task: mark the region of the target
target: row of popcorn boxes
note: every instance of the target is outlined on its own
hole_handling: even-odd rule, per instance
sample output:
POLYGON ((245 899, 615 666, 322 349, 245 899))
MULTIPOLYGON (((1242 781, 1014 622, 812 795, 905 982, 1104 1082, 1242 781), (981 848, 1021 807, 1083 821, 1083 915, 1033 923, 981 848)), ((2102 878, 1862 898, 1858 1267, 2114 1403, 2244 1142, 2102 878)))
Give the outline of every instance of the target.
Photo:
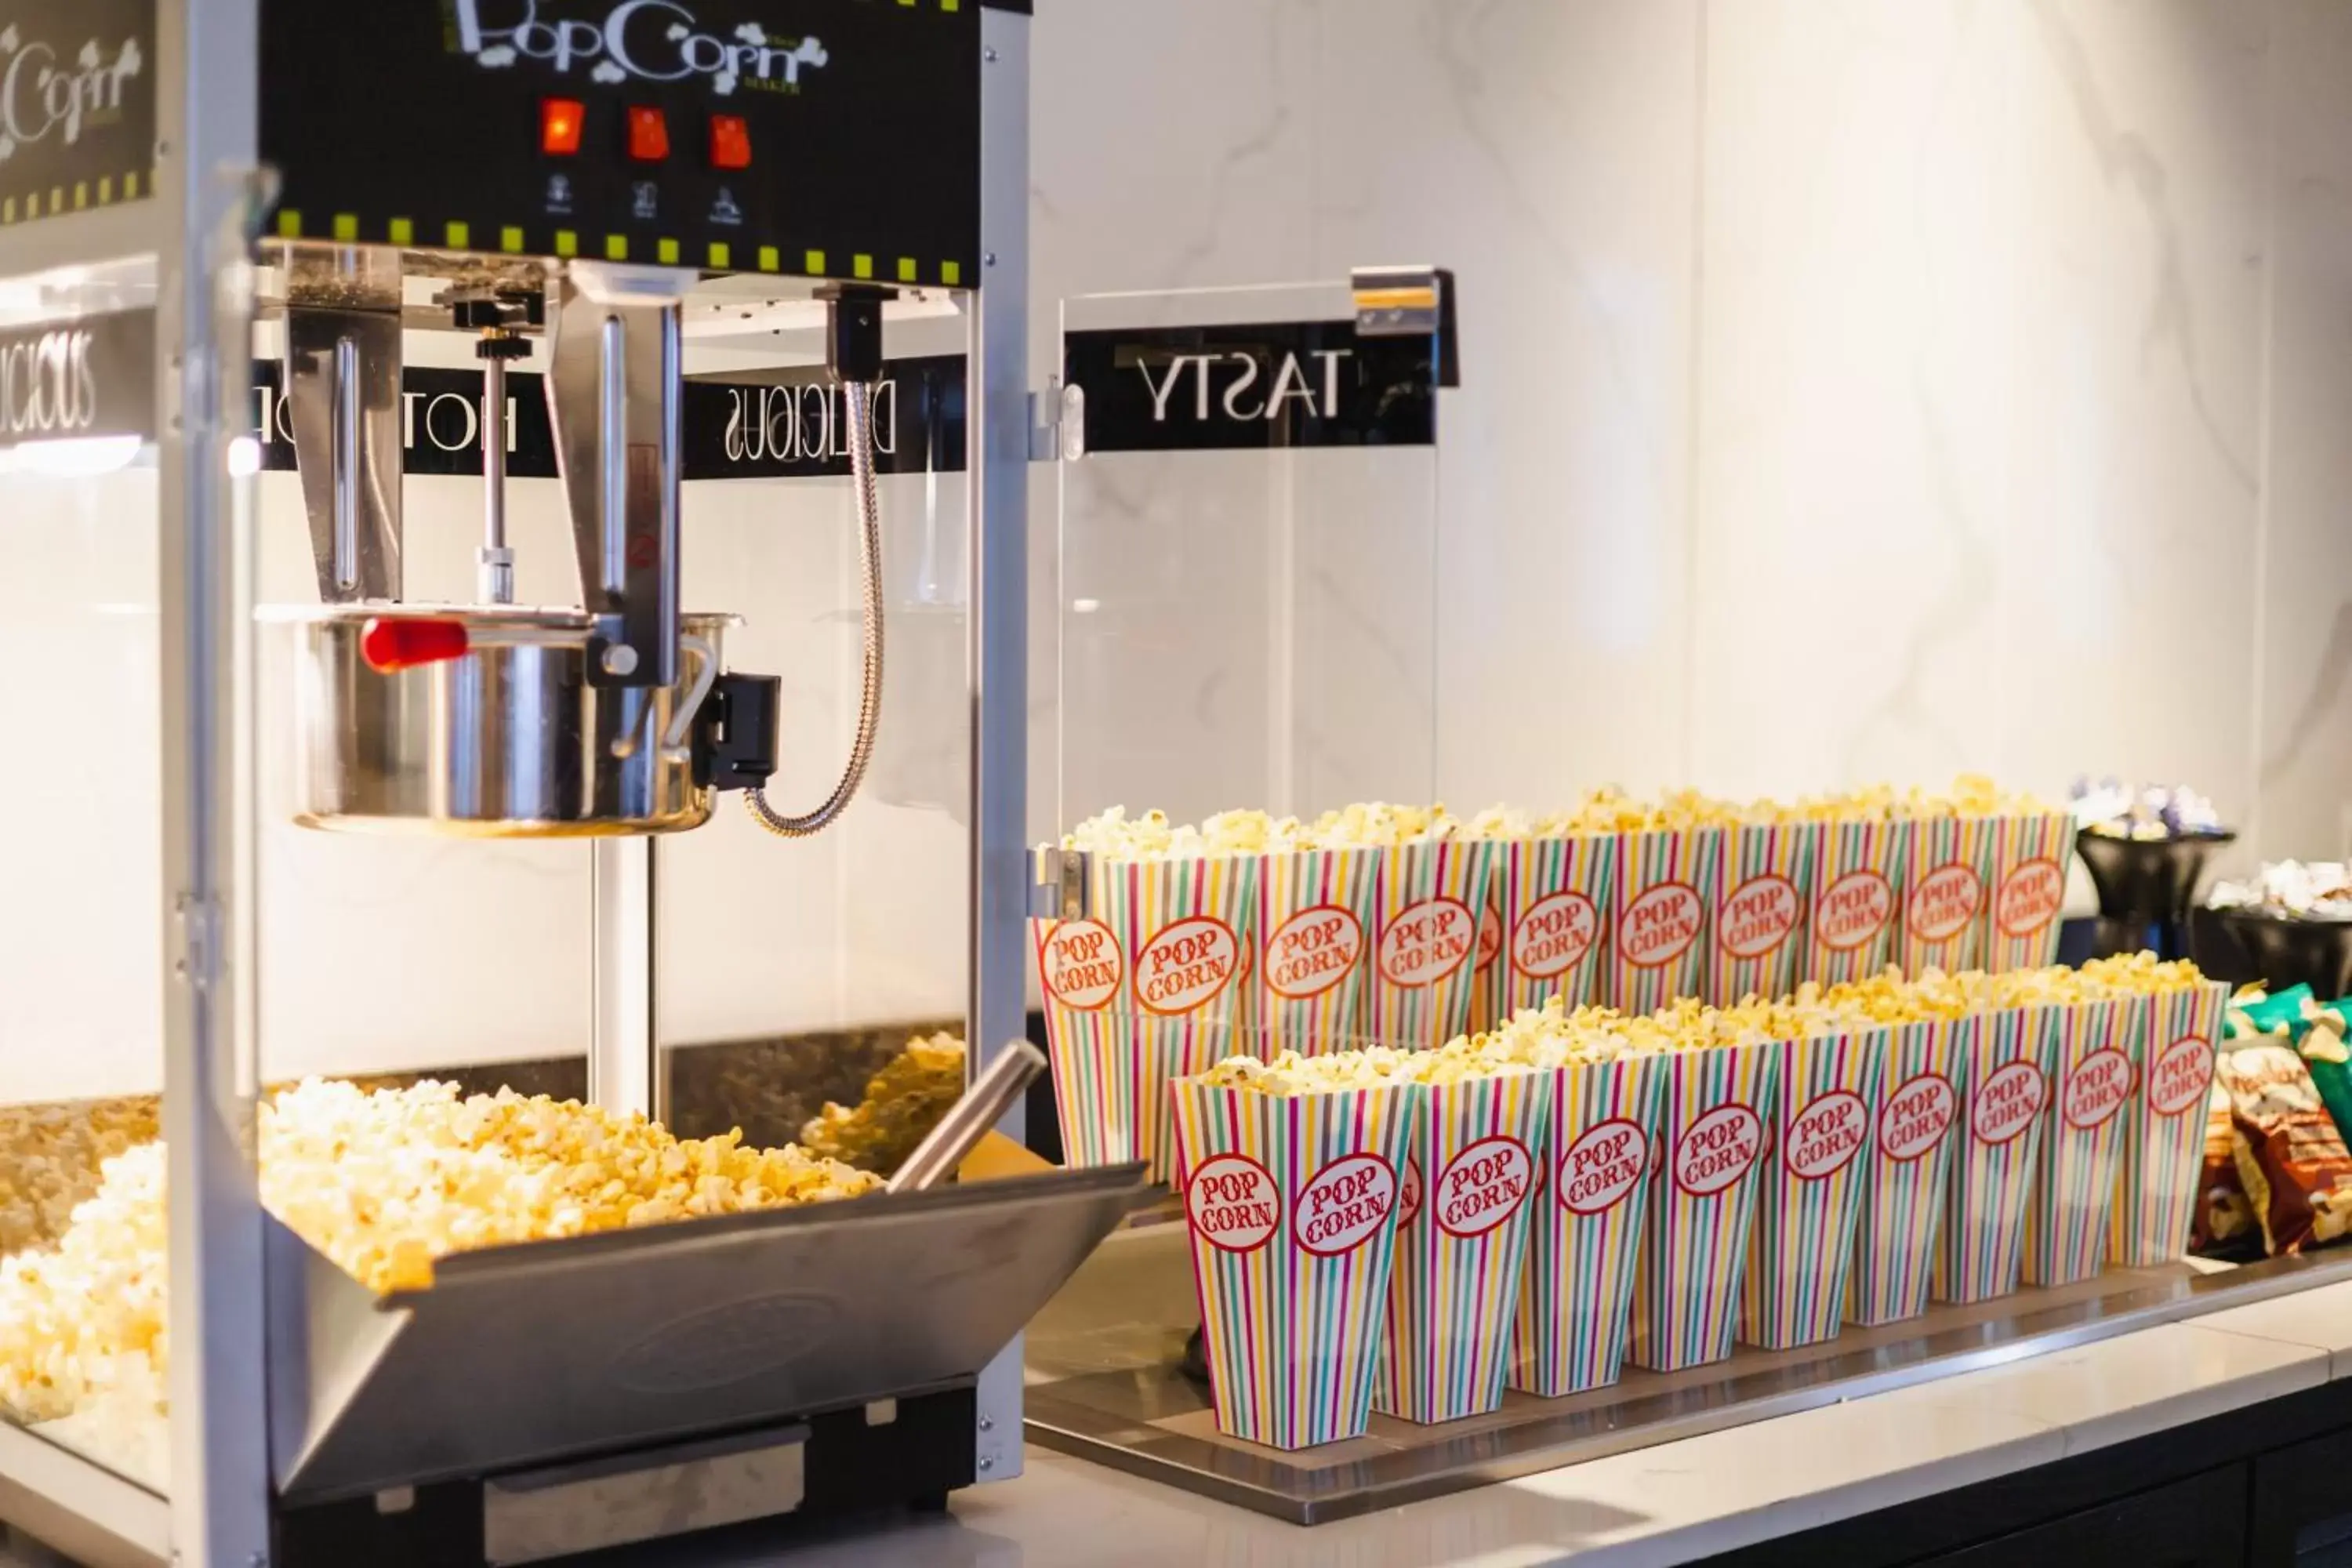
MULTIPOLYGON (((1187 1216, 1219 1426, 1229 1436, 1290 1449, 1361 1435, 1372 1411, 1433 1423, 1495 1410, 1507 1387, 1552 1398, 1613 1384, 1623 1363, 1670 1372, 1727 1358, 1737 1342, 1785 1350, 1923 1313, 1931 1299, 1967 1303, 2179 1257, 2187 1241, 2225 988, 2145 961, 2119 961, 2149 988, 2124 994, 2011 1005, 1782 1038, 1746 1038, 1753 1025, 1690 1008, 1632 1028, 1649 1041, 1536 1068, 1499 1059, 1491 1035, 1418 1055, 1374 1050, 1326 1061, 1233 1062, 1172 1086, 1187 1216)), ((1557 1010, 1514 1019, 1512 1030, 1577 1028, 1557 1010)))
POLYGON ((1092 858, 1087 919, 1036 921, 1035 942, 1066 1142, 1080 1163, 1146 1158, 1160 1180, 1170 1173, 1165 1086, 1233 1052, 1318 1054, 1360 1044, 1429 1047, 1558 996, 1645 1014, 1683 996, 1722 1002, 1789 994, 1801 981, 1853 982, 1895 963, 1907 969, 2033 968, 2053 958, 2073 831, 2067 817, 2042 816, 1809 822, 1514 838, 1435 837, 1388 847, 1152 859, 1092 858))

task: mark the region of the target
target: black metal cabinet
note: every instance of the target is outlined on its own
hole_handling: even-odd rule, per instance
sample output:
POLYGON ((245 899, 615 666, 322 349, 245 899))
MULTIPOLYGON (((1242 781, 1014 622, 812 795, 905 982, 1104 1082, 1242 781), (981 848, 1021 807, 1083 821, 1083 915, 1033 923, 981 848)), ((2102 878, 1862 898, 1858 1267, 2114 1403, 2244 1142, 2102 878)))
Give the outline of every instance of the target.
POLYGON ((2247 1568, 2352 1568, 2352 1432, 2336 1432, 2259 1456, 2253 1463, 2247 1568))
POLYGON ((1927 1560, 1919 1568, 2242 1568, 2246 1565, 2248 1467, 2236 1465, 2110 1501, 2086 1510, 1927 1560))

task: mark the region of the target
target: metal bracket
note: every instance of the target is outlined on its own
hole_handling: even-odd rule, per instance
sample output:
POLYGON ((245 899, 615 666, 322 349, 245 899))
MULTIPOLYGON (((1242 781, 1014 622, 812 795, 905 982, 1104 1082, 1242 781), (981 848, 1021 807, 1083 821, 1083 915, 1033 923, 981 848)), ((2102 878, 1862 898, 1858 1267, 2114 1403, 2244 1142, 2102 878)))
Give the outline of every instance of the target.
POLYGON ((1028 445, 1029 460, 1034 463, 1055 462, 1062 458, 1064 447, 1063 416, 1063 391, 1057 380, 1050 384, 1045 391, 1029 393, 1027 401, 1028 445))
POLYGON ((1362 337, 1428 336, 1433 339, 1436 384, 1450 389, 1460 385, 1454 277, 1450 269, 1423 265, 1357 268, 1351 273, 1351 286, 1357 315, 1356 331, 1362 337))
POLYGON ((1071 921, 1087 918, 1089 913, 1090 857, 1089 853, 1043 845, 1031 851, 1029 913, 1035 919, 1071 921))

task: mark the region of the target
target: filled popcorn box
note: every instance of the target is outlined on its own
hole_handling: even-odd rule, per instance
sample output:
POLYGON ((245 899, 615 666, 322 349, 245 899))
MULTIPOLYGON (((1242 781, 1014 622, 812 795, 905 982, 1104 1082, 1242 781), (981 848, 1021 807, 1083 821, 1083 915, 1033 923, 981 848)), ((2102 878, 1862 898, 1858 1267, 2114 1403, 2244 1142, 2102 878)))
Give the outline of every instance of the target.
POLYGON ((1553 1115, 1541 1149, 1541 1183, 1531 1220, 1526 1264, 1513 1325, 1509 1386, 1547 1398, 1611 1385, 1618 1380, 1625 1350, 1637 1258, 1652 1184, 1650 1175, 1666 1076, 1664 1058, 1652 1054, 1596 1054, 1553 1068, 1553 1115))
POLYGON ((1732 1352, 1767 1132, 1760 1108, 1772 1104, 1789 1047, 1785 1040, 1747 1044, 1698 1045, 1677 1050, 1664 1059, 1659 1142, 1664 1154, 1653 1182, 1638 1260, 1628 1355, 1635 1364, 1659 1371, 1676 1371, 1724 1359, 1732 1352))
POLYGON ((1758 1200, 1743 1286, 1738 1339, 1769 1349, 1790 1349, 1834 1337, 1843 1322, 1847 1278, 1893 1032, 1853 1015, 1826 1014, 1791 1032, 1777 1082, 1760 1108, 1772 1135, 1757 1183, 1758 1200))
POLYGON ((1989 825, 1990 895, 1983 910, 1986 926, 1983 953, 1985 967, 1996 973, 2045 967, 2055 961, 2061 929, 2061 917, 2074 847, 2075 826, 2072 816, 2053 811, 1992 817, 1989 825))
POLYGON ((1497 906, 1501 955, 1496 1017, 1505 1018, 1559 996, 1570 1008, 1600 999, 1607 955, 1606 929, 1612 915, 1616 858, 1622 840, 1618 835, 1556 830, 1507 839, 1498 846, 1491 878, 1497 906))
POLYGON ((1828 984, 1864 981, 1881 973, 1890 960, 1898 926, 1914 822, 1857 806, 1821 825, 1800 968, 1802 976, 1828 984))
POLYGON ((1932 1018, 1890 1025, 1882 1091, 1872 1143, 1862 1163, 1859 1210, 1844 1314, 1850 1321, 1868 1327, 1917 1317, 1927 1310, 1931 1270, 1945 1215, 1946 1186, 1958 1139, 1952 1136, 1962 1099, 1956 1083, 1955 1036, 1949 1020, 1932 1018))
POLYGON ((1069 1163, 1086 1166, 1143 1159, 1155 1180, 1167 1181, 1173 1167, 1169 1085, 1205 1070, 1235 1045, 1237 994, 1260 860, 1255 856, 1197 854, 1186 858, 1116 858, 1097 851, 1091 871, 1088 920, 1035 922, 1035 937, 1057 1108, 1069 1163))
POLYGON ((1984 915, 1992 835, 1990 817, 1958 815, 1916 816, 1909 825, 1902 879, 1901 918, 1897 936, 1897 962, 1906 973, 1916 974, 1931 967, 1955 973, 1977 969, 1981 963, 1986 924, 1984 915))
POLYGON ((1374 928, 1381 850, 1366 847, 1320 847, 1265 854, 1257 875, 1253 921, 1254 970, 1244 987, 1244 1040, 1268 1059, 1286 1049, 1310 1055, 1345 1047, 1358 1038, 1368 984, 1370 934, 1374 928))
POLYGON ((1492 1411, 1501 1405, 1538 1169, 1534 1152, 1545 1144, 1552 1114, 1553 1075, 1514 1064, 1478 1070, 1433 1052, 1417 1074, 1427 1080, 1419 1124, 1408 1145, 1374 1409, 1418 1423, 1438 1423, 1492 1411))
POLYGON ((1384 847, 1380 854, 1372 967, 1362 1035, 1370 1044, 1429 1049, 1466 1032, 1475 988, 1477 934, 1497 845, 1492 841, 1457 837, 1449 820, 1433 826, 1428 835, 1384 847))
POLYGON ((2042 1139, 2063 1008, 2054 1005, 1991 1007, 1951 1019, 1952 1062, 1964 1111, 1948 1184, 1942 1232, 1935 1249, 1931 1290, 1937 1300, 1958 1303, 1980 1302, 2017 1290, 2023 1251, 2025 1208, 2042 1139))
POLYGON ((1649 1014, 1676 1000, 1700 996, 1709 960, 1712 897, 1722 861, 1727 829, 1717 824, 1636 830, 1620 836, 1617 846, 1610 938, 1611 984, 1603 1000, 1629 1014, 1649 1014))
POLYGON ((1806 954, 1805 925, 1829 823, 1796 820, 1737 825, 1725 829, 1717 875, 1711 886, 1711 936, 1702 994, 1718 1005, 1728 1005, 1750 996, 1775 998, 1790 994, 1803 977, 1800 966, 1806 954))
POLYGON ((2138 1078, 2147 1020, 2146 1008, 2135 998, 2085 994, 2059 1010, 2054 1074, 2055 1091, 2047 1109, 2026 1212, 2021 1279, 2036 1287, 2070 1284, 2096 1276, 2105 1265, 2121 1143, 2122 1116, 2138 1078))
POLYGON ((1270 1069, 1252 1058, 1234 1058, 1174 1087, 1175 1122, 1192 1262, 1218 1429, 1229 1436, 1288 1450, 1360 1436, 1368 1429, 1396 1243, 1401 1177, 1428 1096, 1425 1087, 1344 1057, 1280 1058, 1270 1069))
POLYGON ((1490 868, 1486 905, 1478 923, 1473 963, 1474 968, 1467 1028, 1473 1034, 1491 1030, 1507 1016, 1508 963, 1504 960, 1505 931, 1499 868, 1490 868))
POLYGON ((2217 1049, 2231 988, 2174 965, 2157 965, 2176 973, 2146 998, 2145 1053, 2138 1086, 2124 1110, 2107 1256, 2112 1264, 2143 1268, 2181 1258, 2189 1247, 2202 1169, 2210 1099, 2216 1075, 2217 1049))

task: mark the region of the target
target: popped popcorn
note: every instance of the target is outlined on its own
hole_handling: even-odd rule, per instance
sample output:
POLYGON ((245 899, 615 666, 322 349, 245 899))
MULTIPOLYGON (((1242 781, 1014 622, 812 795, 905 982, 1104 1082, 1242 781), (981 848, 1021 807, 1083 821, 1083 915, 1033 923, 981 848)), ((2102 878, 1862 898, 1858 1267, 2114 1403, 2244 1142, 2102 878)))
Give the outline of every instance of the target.
POLYGON ((2221 835, 2223 828, 2218 813, 2208 799, 2187 785, 2128 787, 2111 776, 2095 787, 2087 778, 2077 780, 2071 794, 2074 815, 2091 832, 2101 836, 2150 841, 2221 835))
POLYGON ((2209 901, 2216 909, 2244 909, 2272 915, 2334 920, 2352 919, 2352 864, 2288 861, 2264 864, 2258 878, 2248 881, 2224 881, 2215 888, 2209 901))
POLYGON ((807 1153, 885 1175, 893 1173, 962 1094, 966 1079, 966 1048, 963 1039, 943 1031, 932 1037, 914 1038, 868 1081, 862 1102, 852 1110, 829 1101, 800 1131, 799 1144, 807 1153))

